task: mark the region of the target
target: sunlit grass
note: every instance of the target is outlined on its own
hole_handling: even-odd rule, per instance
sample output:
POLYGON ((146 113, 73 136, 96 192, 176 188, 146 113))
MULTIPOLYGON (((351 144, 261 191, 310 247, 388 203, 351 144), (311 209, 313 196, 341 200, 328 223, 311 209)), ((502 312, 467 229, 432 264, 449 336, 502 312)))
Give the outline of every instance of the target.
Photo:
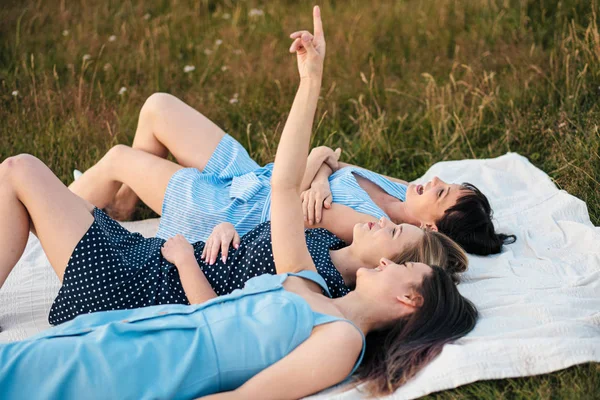
MULTIPOLYGON (((596 1, 454 0, 376 1, 322 1, 328 47, 325 76, 314 143, 343 147, 345 161, 410 180, 422 175, 433 162, 452 159, 495 157, 510 151, 525 155, 554 179, 558 186, 586 201, 593 224, 600 225, 600 105, 600 40, 596 1)), ((310 3, 291 1, 217 1, 199 0, 123 1, 9 0, 0 9, 0 159, 26 151, 44 160, 66 184, 70 182, 73 168, 86 169, 115 143, 131 143, 141 105, 152 92, 163 91, 176 95, 204 113, 247 146, 258 162, 270 162, 298 81, 295 63, 287 51, 290 31, 311 27, 310 3)), ((441 394, 440 398, 597 398, 600 373, 596 365, 586 365, 546 376, 478 383, 441 394)), ((153 214, 142 207, 136 214, 140 219, 153 214)))

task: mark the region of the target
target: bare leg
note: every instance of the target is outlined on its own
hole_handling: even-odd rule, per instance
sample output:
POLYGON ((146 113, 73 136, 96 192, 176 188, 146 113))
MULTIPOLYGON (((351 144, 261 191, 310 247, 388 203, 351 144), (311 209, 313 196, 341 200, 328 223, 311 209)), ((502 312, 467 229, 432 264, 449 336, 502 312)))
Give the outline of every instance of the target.
POLYGON ((173 174, 183 167, 172 162, 140 150, 134 149, 124 145, 117 145, 111 149, 101 160, 76 181, 68 187, 71 191, 100 208, 105 208, 110 204, 122 183, 132 188, 149 207, 157 213, 161 214, 164 195, 169 181, 173 174))
POLYGON ((94 206, 69 191, 51 171, 37 158, 26 154, 9 158, 0 165, 0 229, 0 242, 8 251, 0 251, 0 286, 2 286, 12 269, 16 264, 24 251, 30 227, 34 230, 53 268, 61 281, 67 264, 74 249, 89 228, 93 221, 92 211, 94 206))
MULTIPOLYGON (((174 156, 179 164, 185 167, 191 167, 203 170, 225 133, 222 129, 200 113, 174 96, 164 93, 155 93, 147 99, 140 112, 137 128, 132 147, 165 159, 169 152, 174 156)), ((133 211, 139 195, 132 186, 124 182, 107 208, 110 215, 121 220, 128 219, 133 211)), ((93 180, 88 183, 94 184, 93 180)), ((143 197, 142 201, 146 202, 143 197)))

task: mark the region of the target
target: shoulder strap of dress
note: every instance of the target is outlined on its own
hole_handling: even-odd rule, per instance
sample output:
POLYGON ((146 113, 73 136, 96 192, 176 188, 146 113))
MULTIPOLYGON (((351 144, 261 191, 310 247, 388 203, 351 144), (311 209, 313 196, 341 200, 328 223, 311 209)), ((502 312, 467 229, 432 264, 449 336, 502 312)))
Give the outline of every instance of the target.
POLYGON ((365 337, 363 333, 352 321, 342 318, 320 313, 314 312, 313 313, 315 316, 315 321, 314 326, 316 326, 338 321, 346 322, 350 324, 355 327, 357 331, 361 334, 363 344, 362 346, 361 353, 348 377, 354 374, 354 373, 360 365, 363 359, 366 347, 366 341, 365 337))
POLYGON ((317 272, 309 270, 304 270, 297 273, 288 273, 287 276, 294 276, 303 278, 311 281, 319 285, 328 297, 332 297, 328 287, 327 286, 325 280, 317 272))

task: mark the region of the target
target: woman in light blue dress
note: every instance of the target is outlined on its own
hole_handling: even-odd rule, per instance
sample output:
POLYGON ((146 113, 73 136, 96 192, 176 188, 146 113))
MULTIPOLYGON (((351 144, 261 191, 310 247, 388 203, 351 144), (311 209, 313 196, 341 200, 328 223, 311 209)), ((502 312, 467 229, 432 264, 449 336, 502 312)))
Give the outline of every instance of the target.
POLYGON ((191 245, 181 235, 170 239, 164 247, 164 256, 180 268, 198 272, 187 295, 191 298, 214 298, 199 305, 172 305, 89 314, 20 342, 0 345, 0 384, 3 398, 92 399, 150 399, 177 398, 236 399, 241 398, 296 399, 319 391, 342 381, 354 373, 356 382, 366 381, 368 390, 375 395, 389 393, 404 383, 440 352, 444 344, 468 333, 475 324, 477 313, 473 305, 459 294, 451 279, 442 269, 419 263, 395 264, 383 258, 375 270, 360 269, 355 292, 338 300, 329 299, 325 283, 317 273, 305 243, 299 192, 320 85, 325 44, 322 32, 319 8, 314 7, 315 35, 297 31, 291 51, 297 52, 301 83, 281 138, 273 175, 272 208, 273 249, 278 275, 264 275, 250 280, 244 289, 217 298, 195 262, 191 245))

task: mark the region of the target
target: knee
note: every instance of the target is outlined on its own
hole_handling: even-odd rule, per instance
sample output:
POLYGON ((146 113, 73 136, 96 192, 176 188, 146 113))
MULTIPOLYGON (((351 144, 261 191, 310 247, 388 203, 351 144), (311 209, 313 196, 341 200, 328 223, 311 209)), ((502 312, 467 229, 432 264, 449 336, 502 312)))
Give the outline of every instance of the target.
POLYGON ((3 183, 10 183, 8 182, 16 183, 27 180, 27 177, 34 173, 41 168, 47 168, 43 162, 37 158, 29 154, 22 154, 10 157, 0 164, 0 179, 3 183))
POLYGON ((142 116, 149 116, 154 115, 165 109, 171 103, 178 98, 166 93, 157 92, 149 96, 142 107, 140 114, 142 116))
POLYGON ((105 156, 101 159, 101 163, 109 166, 114 164, 120 161, 127 156, 128 153, 131 152, 132 148, 126 145, 118 144, 109 149, 105 156))

